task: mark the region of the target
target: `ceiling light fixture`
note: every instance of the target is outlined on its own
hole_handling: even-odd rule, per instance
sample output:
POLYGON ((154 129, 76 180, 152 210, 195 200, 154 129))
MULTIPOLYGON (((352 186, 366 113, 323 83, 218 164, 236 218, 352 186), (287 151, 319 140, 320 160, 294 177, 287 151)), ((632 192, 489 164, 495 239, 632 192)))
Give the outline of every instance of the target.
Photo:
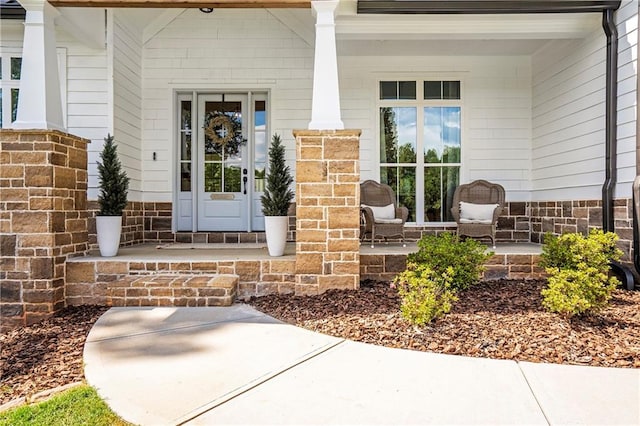
POLYGON ((214 10, 214 8, 208 8, 202 7, 204 8, 199 8, 200 11, 207 14, 212 13, 214 10))

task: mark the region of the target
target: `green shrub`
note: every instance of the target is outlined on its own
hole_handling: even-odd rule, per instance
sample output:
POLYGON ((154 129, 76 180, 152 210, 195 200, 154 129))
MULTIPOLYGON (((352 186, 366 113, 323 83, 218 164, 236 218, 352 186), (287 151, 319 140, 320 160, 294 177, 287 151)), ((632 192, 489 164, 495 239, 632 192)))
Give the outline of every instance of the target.
POLYGON ((610 232, 606 233, 594 228, 587 237, 577 233, 564 234, 558 237, 551 235, 545 236, 540 265, 544 267, 549 276, 547 288, 541 291, 543 298, 543 307, 552 312, 556 312, 569 317, 586 313, 594 313, 605 307, 610 299, 613 291, 619 283, 616 277, 608 277, 610 262, 619 260, 623 253, 616 247, 617 235, 610 232))
POLYGON ((462 240, 456 235, 449 233, 443 233, 439 235, 425 235, 418 242, 418 252, 409 254, 407 260, 408 262, 427 265, 440 276, 449 268, 453 268, 452 279, 452 287, 456 290, 465 290, 478 281, 484 269, 484 263, 493 253, 487 251, 486 246, 475 240, 471 239, 462 240))
POLYGON ((404 318, 416 325, 423 325, 449 312, 453 302, 457 300, 456 293, 452 286, 453 268, 449 267, 442 273, 438 273, 425 264, 408 263, 407 269, 395 278, 394 284, 398 286, 398 292, 401 299, 401 311, 404 318))
POLYGON ((609 263, 620 259, 623 253, 617 248, 616 244, 618 237, 615 233, 609 232, 605 233, 599 229, 592 229, 588 237, 578 233, 567 233, 558 237, 551 234, 546 234, 544 238, 544 242, 540 265, 545 268, 557 268, 559 269, 576 268, 583 263, 589 266, 598 268, 605 271, 609 271, 609 263))

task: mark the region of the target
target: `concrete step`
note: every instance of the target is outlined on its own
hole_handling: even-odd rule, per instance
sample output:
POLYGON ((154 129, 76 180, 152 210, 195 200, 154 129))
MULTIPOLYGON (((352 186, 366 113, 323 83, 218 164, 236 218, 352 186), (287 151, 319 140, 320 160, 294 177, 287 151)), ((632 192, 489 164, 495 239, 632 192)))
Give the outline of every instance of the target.
POLYGON ((107 304, 114 306, 182 306, 195 307, 218 306, 231 306, 236 298, 239 279, 238 275, 230 274, 152 274, 150 275, 129 275, 106 284, 107 289, 107 304))

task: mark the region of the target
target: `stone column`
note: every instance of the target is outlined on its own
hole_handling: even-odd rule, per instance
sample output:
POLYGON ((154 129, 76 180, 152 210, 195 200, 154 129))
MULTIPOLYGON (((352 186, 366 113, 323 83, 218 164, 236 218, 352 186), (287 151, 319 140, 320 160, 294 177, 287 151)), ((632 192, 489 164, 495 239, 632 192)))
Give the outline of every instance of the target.
POLYGON ((39 321, 65 306, 65 260, 71 256, 85 254, 88 248, 86 199, 87 181, 87 140, 58 131, 38 130, 6 130, 0 130, 0 320, 2 330, 39 321))
POLYGON ((21 0, 20 3, 26 11, 18 110, 16 120, 11 127, 18 129, 64 129, 56 48, 56 41, 54 23, 54 18, 60 13, 45 0, 21 0))
POLYGON ((329 289, 357 289, 359 285, 359 225, 360 221, 359 208, 360 201, 359 130, 297 130, 293 132, 296 139, 296 286, 295 291, 297 295, 310 295, 322 293, 329 289))

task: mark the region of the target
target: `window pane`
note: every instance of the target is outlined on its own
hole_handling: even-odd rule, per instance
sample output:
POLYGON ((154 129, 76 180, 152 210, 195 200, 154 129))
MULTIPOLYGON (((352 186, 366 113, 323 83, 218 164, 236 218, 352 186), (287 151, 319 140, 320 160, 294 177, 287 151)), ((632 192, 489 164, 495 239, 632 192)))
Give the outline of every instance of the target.
POLYGON ((443 163, 459 163, 461 160, 460 154, 461 146, 461 126, 460 107, 447 107, 442 108, 443 126, 443 143, 444 147, 443 156, 443 163))
POLYGON ((412 107, 398 107, 394 108, 381 108, 380 118, 381 138, 381 163, 415 163, 416 159, 416 142, 417 136, 416 123, 417 109, 412 107))
POLYGON ((424 126, 423 130, 424 142, 424 159, 425 163, 460 163, 461 126, 460 107, 426 107, 424 110, 424 126))
POLYGON ((390 186, 394 191, 396 195, 398 205, 407 207, 409 211, 409 222, 415 222, 415 213, 416 209, 415 198, 416 190, 415 171, 415 167, 381 167, 380 172, 381 177, 380 181, 390 186))
POLYGON ((397 81, 380 81, 380 99, 398 99, 397 86, 397 81))
POLYGON ((10 63, 11 61, 11 79, 14 80, 19 80, 21 75, 21 66, 22 58, 14 58, 12 57, 10 63))
POLYGON ((441 81, 424 81, 424 99, 442 99, 441 81))
POLYGON ((403 99, 416 100, 416 81, 399 81, 399 99, 403 99))
POLYGON ((424 202, 425 222, 453 221, 451 210, 454 190, 458 186, 459 180, 459 166, 447 167, 426 167, 424 178, 424 191, 425 195, 424 202))
POLYGON ((180 178, 181 186, 181 191, 186 192, 190 192, 191 190, 191 164, 189 163, 182 163, 181 166, 181 180, 180 178))
POLYGON ((0 128, 2 128, 3 121, 3 117, 2 98, 2 90, 0 87, 0 128))
POLYGON ((443 81, 443 99, 460 99, 460 81, 443 81))
POLYGON ((442 167, 442 177, 443 199, 442 203, 444 206, 442 221, 453 222, 454 220, 451 211, 453 204, 453 196, 455 189, 459 184, 459 174, 460 166, 442 167))
POLYGON ((441 179, 442 167, 426 167, 424 177, 424 202, 425 222, 438 222, 442 220, 441 218, 442 204, 441 199, 442 177, 441 179))
POLYGON ((13 88, 11 90, 11 122, 13 122, 16 120, 17 114, 19 95, 19 89, 13 88))

